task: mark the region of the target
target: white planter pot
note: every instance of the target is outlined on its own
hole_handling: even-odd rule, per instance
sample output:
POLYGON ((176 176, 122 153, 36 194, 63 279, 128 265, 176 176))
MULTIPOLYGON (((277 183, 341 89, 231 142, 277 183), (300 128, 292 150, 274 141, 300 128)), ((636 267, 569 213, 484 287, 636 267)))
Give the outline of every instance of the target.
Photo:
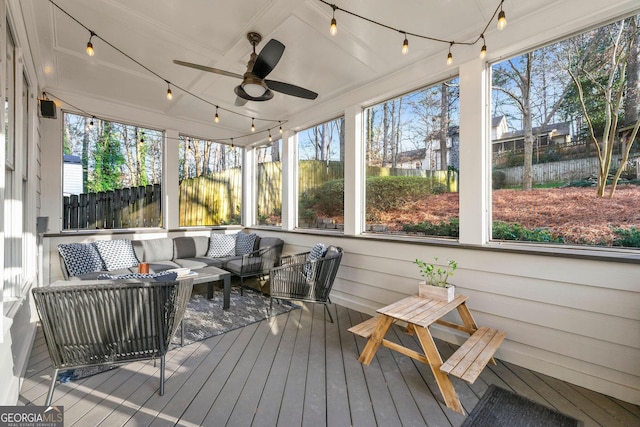
POLYGON ((419 283, 419 296, 422 297, 445 301, 450 303, 455 297, 455 286, 450 284, 445 287, 440 287, 428 285, 423 281, 419 283))

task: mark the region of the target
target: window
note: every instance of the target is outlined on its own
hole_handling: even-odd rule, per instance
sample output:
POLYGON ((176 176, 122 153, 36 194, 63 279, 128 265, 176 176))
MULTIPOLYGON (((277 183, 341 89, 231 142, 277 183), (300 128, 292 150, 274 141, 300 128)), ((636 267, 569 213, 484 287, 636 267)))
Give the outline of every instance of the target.
POLYGON ((376 233, 405 234, 453 238, 458 237, 459 200, 458 194, 459 146, 459 84, 457 78, 369 107, 365 111, 365 154, 367 167, 366 178, 366 231, 376 233))
POLYGON ((493 188, 492 231, 493 239, 578 245, 640 247, 640 220, 637 215, 640 204, 640 188, 638 179, 639 143, 636 133, 639 125, 638 110, 640 103, 638 64, 640 60, 638 31, 640 16, 634 16, 492 65, 492 184, 493 188))
POLYGON ((282 140, 278 139, 266 147, 261 147, 256 149, 257 173, 257 201, 256 199, 257 225, 281 226, 282 196, 282 167, 281 160, 282 140))
POLYGON ((344 118, 338 118, 305 130, 298 133, 298 166, 299 170, 298 187, 298 227, 309 229, 342 229, 344 222, 344 118))
POLYGON ((160 227, 162 223, 161 202, 162 154, 163 132, 138 126, 102 120, 98 118, 64 113, 63 199, 63 229, 109 229, 151 227, 160 227))
POLYGON ((241 220, 242 180, 242 152, 240 148, 207 140, 203 140, 181 135, 179 151, 179 176, 180 180, 179 197, 180 226, 202 226, 240 224, 241 220))

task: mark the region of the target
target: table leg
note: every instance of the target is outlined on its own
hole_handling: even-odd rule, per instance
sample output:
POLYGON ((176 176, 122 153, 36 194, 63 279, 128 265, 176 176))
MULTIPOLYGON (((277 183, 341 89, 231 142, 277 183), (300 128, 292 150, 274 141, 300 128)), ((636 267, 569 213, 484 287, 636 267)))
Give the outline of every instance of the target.
POLYGON ((214 282, 208 282, 207 285, 207 299, 211 300, 212 298, 213 300, 214 286, 214 282))
POLYGON ((464 415, 464 410, 448 375, 439 370, 443 362, 438 350, 428 328, 418 327, 414 328, 423 350, 428 360, 432 371, 445 402, 448 407, 464 415))
POLYGON ((394 319, 385 315, 380 315, 376 328, 373 332, 369 339, 358 360, 365 365, 369 365, 386 334, 394 319))
POLYGON ((228 274, 224 276, 223 281, 223 310, 225 310, 229 309, 230 305, 230 301, 231 281, 230 274, 228 274))

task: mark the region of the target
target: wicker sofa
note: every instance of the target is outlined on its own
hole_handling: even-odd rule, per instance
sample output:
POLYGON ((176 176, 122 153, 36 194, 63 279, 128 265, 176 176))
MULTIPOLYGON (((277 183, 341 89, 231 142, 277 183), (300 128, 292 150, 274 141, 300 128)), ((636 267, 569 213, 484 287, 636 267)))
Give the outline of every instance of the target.
POLYGON ((164 238, 132 241, 123 239, 57 245, 61 260, 60 264, 65 280, 94 280, 105 275, 120 276, 138 272, 138 264, 142 262, 149 264, 149 273, 154 274, 177 268, 188 268, 193 271, 206 267, 215 267, 224 269, 241 277, 255 273, 254 275, 267 273, 272 266, 278 265, 284 243, 281 239, 273 237, 261 237, 254 234, 240 232, 234 235, 214 233, 209 236, 203 236, 164 238))

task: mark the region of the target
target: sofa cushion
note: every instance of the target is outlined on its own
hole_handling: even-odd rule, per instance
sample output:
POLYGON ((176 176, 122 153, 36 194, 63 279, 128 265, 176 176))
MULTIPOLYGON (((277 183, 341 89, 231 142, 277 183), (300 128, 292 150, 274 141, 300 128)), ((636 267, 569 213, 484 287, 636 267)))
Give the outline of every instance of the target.
POLYGON ((195 257, 192 258, 187 258, 177 259, 173 260, 183 268, 188 268, 192 270, 196 270, 201 268, 210 266, 215 267, 222 268, 223 262, 221 258, 195 257))
MULTIPOLYGON (((168 260, 164 260, 166 261, 161 261, 157 262, 149 263, 149 273, 158 273, 167 270, 182 267, 174 261, 168 260)), ((137 273, 137 267, 130 268, 132 273, 137 273)))
POLYGON ((194 236, 192 237, 177 237, 173 239, 173 255, 170 259, 182 259, 200 257, 205 257, 208 250, 210 237, 206 236, 194 236))
POLYGON ((104 262, 106 269, 109 271, 137 266, 139 262, 135 254, 131 241, 126 239, 118 239, 114 240, 102 240, 94 242, 100 255, 104 262))
MULTIPOLYGON (((260 272, 262 268, 262 259, 259 257, 248 257, 245 261, 244 273, 260 272)), ((240 259, 232 259, 225 263, 224 269, 236 275, 240 275, 242 273, 242 269, 243 259, 239 258, 240 259)))
POLYGON ((79 276, 83 274, 104 270, 105 268, 103 261, 97 249, 93 243, 72 243, 68 244, 59 244, 57 248, 64 262, 70 276, 79 276))
MULTIPOLYGON (((320 243, 316 243, 307 256, 307 262, 313 261, 322 258, 325 254, 327 249, 324 244, 320 243)), ((316 270, 316 264, 309 264, 309 263, 304 266, 304 273, 306 277, 310 279, 315 277, 316 270)))
POLYGON ((173 258, 173 238, 153 238, 155 239, 142 240, 138 240, 131 242, 137 258, 140 262, 146 262, 148 263, 160 261, 167 261, 173 258))
POLYGON ((212 258, 226 257, 235 255, 236 234, 226 234, 212 233, 210 239, 208 251, 206 256, 212 258))
POLYGON ((254 249, 254 246, 257 235, 253 233, 249 234, 242 232, 236 233, 236 238, 235 255, 242 255, 251 253, 254 249))

